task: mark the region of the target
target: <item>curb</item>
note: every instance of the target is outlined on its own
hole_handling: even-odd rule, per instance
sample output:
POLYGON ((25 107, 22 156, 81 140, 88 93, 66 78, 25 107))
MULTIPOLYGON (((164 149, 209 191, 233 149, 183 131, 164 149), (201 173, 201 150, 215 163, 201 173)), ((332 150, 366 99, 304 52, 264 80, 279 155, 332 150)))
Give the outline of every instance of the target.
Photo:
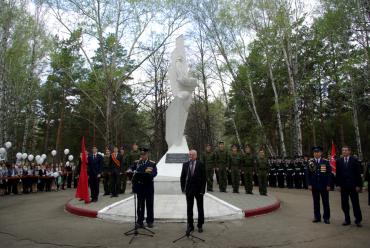
MULTIPOLYGON (((245 219, 246 218, 250 218, 251 217, 269 213, 274 211, 280 208, 280 202, 277 198, 277 200, 274 204, 267 206, 250 210, 243 210, 245 219)), ((98 212, 99 211, 81 208, 76 207, 71 204, 70 203, 71 200, 67 202, 65 206, 65 210, 72 214, 74 214, 80 216, 93 218, 97 218, 98 212)))
POLYGON ((74 214, 80 216, 93 218, 97 218, 98 211, 88 209, 80 208, 76 207, 71 204, 70 203, 71 200, 67 202, 65 206, 65 210, 72 214, 74 214))
POLYGON ((247 218, 255 216, 269 213, 274 211, 280 208, 280 200, 276 199, 277 200, 274 204, 267 206, 250 210, 245 210, 243 211, 245 216, 245 218, 247 218))

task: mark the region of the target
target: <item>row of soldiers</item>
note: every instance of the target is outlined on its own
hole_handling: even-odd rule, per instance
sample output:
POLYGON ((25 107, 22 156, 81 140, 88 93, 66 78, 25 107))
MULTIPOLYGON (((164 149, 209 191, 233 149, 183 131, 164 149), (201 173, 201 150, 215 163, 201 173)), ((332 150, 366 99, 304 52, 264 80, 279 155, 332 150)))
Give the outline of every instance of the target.
POLYGON ((305 189, 308 187, 306 180, 306 170, 309 160, 309 156, 298 156, 294 158, 285 158, 285 159, 274 157, 266 158, 264 149, 262 147, 256 155, 253 153, 251 145, 247 144, 244 146, 243 151, 238 149, 237 145, 232 145, 230 151, 226 149, 223 141, 218 142, 218 149, 214 150, 210 144, 206 145, 205 151, 201 156, 201 161, 206 165, 207 171, 207 191, 213 191, 213 178, 215 174, 221 192, 226 192, 226 185, 232 185, 233 193, 239 193, 239 185, 244 185, 246 194, 252 194, 253 185, 259 186, 261 194, 266 194, 266 189, 267 185, 270 187, 305 189))
POLYGON ((234 144, 231 148, 231 152, 227 150, 223 141, 218 142, 218 149, 213 152, 211 144, 207 144, 205 151, 201 156, 201 161, 205 164, 207 172, 207 191, 213 191, 213 177, 215 172, 219 187, 220 192, 226 192, 228 181, 228 177, 231 182, 233 190, 233 193, 239 193, 239 187, 242 181, 243 182, 246 194, 253 194, 253 177, 257 175, 259 190, 261 195, 267 195, 268 175, 268 160, 262 147, 259 151, 256 157, 253 153, 251 146, 247 144, 244 148, 244 152, 239 151, 238 146, 234 144))

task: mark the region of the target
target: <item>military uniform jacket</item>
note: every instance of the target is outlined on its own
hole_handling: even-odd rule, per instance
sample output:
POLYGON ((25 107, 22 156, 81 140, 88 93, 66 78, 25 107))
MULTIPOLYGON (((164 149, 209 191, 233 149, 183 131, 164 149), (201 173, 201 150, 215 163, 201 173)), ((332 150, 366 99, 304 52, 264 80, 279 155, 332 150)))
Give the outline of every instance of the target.
POLYGON ((129 157, 128 155, 124 155, 122 156, 121 167, 121 171, 122 173, 126 173, 127 169, 128 171, 129 165, 129 157))
POLYGON ((215 153, 215 163, 218 168, 229 168, 229 153, 225 150, 217 150, 215 153))
POLYGON ((212 169, 214 167, 215 163, 215 157, 214 152, 204 152, 201 157, 201 162, 205 165, 206 169, 212 169))
POLYGON ((267 173, 268 167, 268 163, 266 158, 257 158, 257 169, 258 173, 267 173))
POLYGON ((242 161, 242 156, 241 158, 240 154, 234 154, 236 155, 230 154, 229 159, 229 164, 230 168, 235 169, 241 169, 242 161))
POLYGON ((130 167, 135 166, 135 162, 138 161, 139 161, 140 157, 140 151, 138 150, 134 151, 131 151, 128 156, 128 166, 130 167))
POLYGON ((157 175, 157 170, 156 163, 153 161, 149 160, 143 161, 141 160, 133 167, 134 171, 134 175, 132 183, 133 183, 133 191, 138 194, 154 194, 154 180, 153 180, 157 175), (152 167, 152 171, 150 174, 146 172, 145 172, 148 167, 152 167), (142 174, 141 177, 140 177, 135 174, 142 174))
POLYGON ((321 158, 318 164, 315 159, 310 160, 306 170, 306 176, 307 182, 310 187, 311 185, 313 189, 318 190, 326 190, 326 187, 329 187, 331 182, 331 167, 329 161, 321 158))
POLYGON ((243 157, 242 165, 242 169, 253 169, 254 167, 254 158, 252 154, 245 154, 243 157))
POLYGON ((110 156, 106 156, 105 154, 104 159, 104 161, 103 159, 104 163, 103 168, 104 172, 106 172, 110 171, 110 156))

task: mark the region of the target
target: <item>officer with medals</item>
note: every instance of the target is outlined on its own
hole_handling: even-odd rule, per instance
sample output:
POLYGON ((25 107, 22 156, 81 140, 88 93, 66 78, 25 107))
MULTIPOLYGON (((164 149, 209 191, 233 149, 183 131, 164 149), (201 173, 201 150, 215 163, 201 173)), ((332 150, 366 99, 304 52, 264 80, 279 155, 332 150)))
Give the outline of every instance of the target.
POLYGON ((138 204, 137 213, 138 217, 137 224, 140 228, 144 227, 144 218, 145 206, 147 210, 147 216, 146 221, 149 228, 153 228, 154 216, 154 183, 153 179, 157 174, 157 170, 156 163, 148 159, 148 154, 149 150, 146 148, 140 148, 140 158, 138 162, 131 168, 134 172, 133 181, 133 192, 137 194, 138 204))
POLYGON ((321 196, 324 212, 323 217, 325 224, 330 224, 330 214, 329 197, 331 174, 331 167, 329 161, 322 158, 322 148, 318 146, 312 148, 314 158, 309 161, 308 167, 306 172, 307 178, 308 188, 312 193, 313 200, 314 206, 314 218, 313 223, 321 222, 320 203, 320 198, 321 196))

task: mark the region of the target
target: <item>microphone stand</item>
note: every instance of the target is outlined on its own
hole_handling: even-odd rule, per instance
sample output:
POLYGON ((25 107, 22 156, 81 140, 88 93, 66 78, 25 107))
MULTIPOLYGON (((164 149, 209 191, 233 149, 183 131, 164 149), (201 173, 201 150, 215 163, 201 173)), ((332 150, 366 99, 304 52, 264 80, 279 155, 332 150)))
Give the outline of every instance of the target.
MULTIPOLYGON (((141 227, 141 229, 143 229, 151 233, 152 234, 141 233, 137 230, 139 229, 137 221, 137 200, 136 195, 137 195, 135 191, 134 192, 134 217, 135 215, 134 224, 134 228, 124 233, 127 236, 131 236, 132 234, 132 237, 129 242, 129 244, 131 244, 135 237, 140 236, 138 235, 153 237, 154 232, 144 227, 141 227)), ((135 175, 136 177, 136 171, 131 179, 134 180, 135 175)))
POLYGON ((175 243, 180 240, 186 237, 189 238, 191 238, 195 244, 194 238, 195 239, 197 239, 203 242, 205 242, 205 240, 198 237, 192 234, 193 231, 187 230, 186 229, 186 233, 184 235, 173 241, 173 243, 175 243))

